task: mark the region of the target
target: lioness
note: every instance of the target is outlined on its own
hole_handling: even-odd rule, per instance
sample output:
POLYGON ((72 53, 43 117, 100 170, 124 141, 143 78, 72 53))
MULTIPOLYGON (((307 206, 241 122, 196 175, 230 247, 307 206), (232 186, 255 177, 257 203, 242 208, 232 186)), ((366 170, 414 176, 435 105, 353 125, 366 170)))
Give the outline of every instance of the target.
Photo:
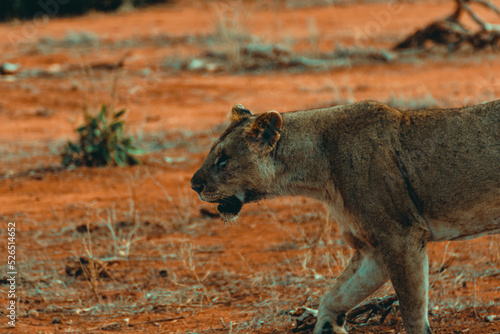
POLYGON ((255 116, 241 105, 235 105, 230 115, 231 123, 212 148, 202 166, 193 176, 190 184, 203 201, 219 203, 218 210, 225 220, 235 219, 243 204, 271 197, 287 195, 306 195, 327 203, 340 227, 343 238, 356 250, 347 267, 321 300, 314 333, 345 333, 344 322, 347 312, 375 291, 390 278, 399 298, 406 334, 431 333, 428 320, 428 263, 426 246, 429 241, 460 240, 500 232, 500 100, 459 109, 402 111, 374 101, 368 101, 336 107, 283 113, 272 111, 255 116))

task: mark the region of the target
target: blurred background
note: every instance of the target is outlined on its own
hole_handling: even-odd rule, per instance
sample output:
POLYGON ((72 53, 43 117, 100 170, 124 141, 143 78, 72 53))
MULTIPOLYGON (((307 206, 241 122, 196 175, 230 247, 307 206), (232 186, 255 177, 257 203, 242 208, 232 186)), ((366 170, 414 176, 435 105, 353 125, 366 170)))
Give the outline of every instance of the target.
MULTIPOLYGON (((452 26, 431 29, 419 42, 401 49, 393 49, 413 33, 455 13, 456 1, 297 1, 180 1, 141 0, 135 1, 17 0, 1 4, 0 18, 8 20, 0 27, 3 38, 1 42, 2 62, 12 64, 15 75, 2 77, 3 113, 27 116, 37 110, 44 115, 24 121, 24 130, 39 137, 68 136, 74 128, 67 122, 68 117, 78 118, 82 105, 96 107, 110 99, 109 90, 114 89, 113 103, 130 110, 129 117, 146 131, 177 128, 203 129, 224 121, 228 108, 237 101, 257 112, 273 109, 280 111, 348 103, 365 99, 374 99, 400 107, 461 106, 495 99, 500 89, 497 77, 498 38, 477 48, 466 39, 482 29, 464 10, 458 19, 465 32, 452 26), (112 84, 117 68, 120 76, 116 85, 112 84)), ((484 6, 470 3, 476 14, 486 22, 499 25, 500 15, 484 6)), ((2 137, 20 133, 2 121, 2 137)))
MULTIPOLYGON (((223 226, 213 205, 200 202, 189 186, 189 179, 202 162, 214 139, 227 127, 230 108, 237 102, 256 113, 274 109, 280 112, 339 105, 371 98, 402 109, 456 107, 490 101, 500 97, 500 1, 474 0, 353 0, 243 0, 239 1, 195 0, 17 0, 0 2, 0 140, 0 218, 18 223, 18 298, 19 333, 85 328, 90 331, 273 333, 291 331, 291 320, 286 310, 299 305, 315 306, 332 279, 344 268, 351 251, 340 239, 335 222, 330 221, 322 205, 306 198, 280 199, 245 207, 238 226, 223 226)), ((492 333, 499 329, 490 314, 500 314, 499 239, 491 235, 469 243, 440 243, 430 248, 432 321, 440 333, 455 333, 469 327, 473 333, 492 333)), ((361 333, 373 333, 369 320, 352 324, 361 333)), ((403 330, 396 315, 381 330, 403 330)), ((391 293, 388 285, 380 295, 391 293)))

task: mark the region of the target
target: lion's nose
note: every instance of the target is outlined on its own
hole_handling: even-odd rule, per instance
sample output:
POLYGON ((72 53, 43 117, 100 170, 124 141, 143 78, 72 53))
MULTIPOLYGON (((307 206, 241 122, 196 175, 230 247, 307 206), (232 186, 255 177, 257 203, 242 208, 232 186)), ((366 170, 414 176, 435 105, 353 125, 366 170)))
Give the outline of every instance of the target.
POLYGON ((199 175, 198 171, 192 178, 190 182, 191 188, 198 193, 201 193, 204 189, 205 185, 202 183, 200 179, 202 179, 197 175, 199 175))
POLYGON ((198 193, 201 193, 203 191, 204 187, 204 185, 198 184, 191 184, 192 189, 198 193))

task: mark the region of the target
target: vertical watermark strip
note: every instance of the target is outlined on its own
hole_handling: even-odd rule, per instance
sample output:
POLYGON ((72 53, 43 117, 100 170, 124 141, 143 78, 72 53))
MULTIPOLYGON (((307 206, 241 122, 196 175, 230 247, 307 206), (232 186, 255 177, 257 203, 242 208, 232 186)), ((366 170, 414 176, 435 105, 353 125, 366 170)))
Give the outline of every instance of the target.
POLYGON ((9 283, 8 298, 7 312, 8 324, 13 327, 15 327, 17 318, 16 311, 16 279, 17 275, 16 262, 16 222, 9 222, 7 228, 8 241, 7 244, 8 253, 7 262, 7 273, 8 277, 7 282, 9 283))

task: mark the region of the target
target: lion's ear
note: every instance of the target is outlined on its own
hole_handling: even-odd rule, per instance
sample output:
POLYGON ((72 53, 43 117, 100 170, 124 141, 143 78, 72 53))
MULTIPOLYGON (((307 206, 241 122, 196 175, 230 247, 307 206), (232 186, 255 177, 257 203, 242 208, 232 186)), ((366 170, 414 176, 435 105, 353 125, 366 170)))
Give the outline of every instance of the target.
POLYGON ((230 116, 230 121, 233 122, 238 121, 241 119, 250 117, 252 115, 251 112, 242 105, 240 104, 235 104, 232 108, 230 116))
POLYGON ((270 111, 263 114, 259 115, 252 125, 247 135, 247 140, 252 148, 263 153, 267 153, 272 150, 280 138, 283 121, 281 115, 275 111, 270 111))

